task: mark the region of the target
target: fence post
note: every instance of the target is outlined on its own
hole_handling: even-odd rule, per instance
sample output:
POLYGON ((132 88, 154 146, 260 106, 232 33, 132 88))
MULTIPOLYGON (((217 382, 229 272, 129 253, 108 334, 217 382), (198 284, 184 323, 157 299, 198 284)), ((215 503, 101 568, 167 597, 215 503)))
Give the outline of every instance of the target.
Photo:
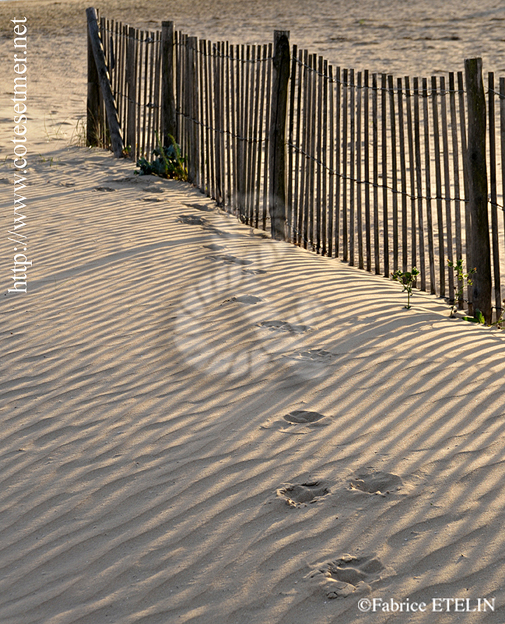
POLYGON ((274 239, 285 240, 286 202, 286 129, 288 90, 290 71, 290 60, 289 31, 274 31, 273 79, 272 86, 271 116, 269 137, 270 143, 269 166, 269 209, 271 221, 271 234, 274 239))
POLYGON ((166 147, 171 145, 170 134, 178 144, 177 129, 177 124, 175 104, 174 75, 174 23, 171 21, 162 21, 162 36, 161 40, 162 50, 162 71, 161 94, 162 109, 161 114, 163 145, 166 147))
POLYGON ((491 269, 489 229, 487 198, 486 135, 486 104, 483 83, 481 58, 465 59, 465 71, 468 112, 468 134, 466 159, 467 163, 469 212, 470 222, 467 226, 466 239, 469 246, 471 268, 475 266, 476 272, 473 277, 472 296, 473 313, 475 317, 480 310, 488 324, 492 322, 491 292, 491 269))
POLYGON ((112 93, 103 50, 99 35, 96 10, 89 7, 86 11, 88 23, 88 30, 100 85, 101 90, 106 110, 113 152, 116 157, 121 157, 123 150, 123 143, 120 130, 116 107, 112 93))
POLYGON ((87 119, 86 142, 87 146, 96 146, 100 143, 99 138, 99 130, 102 122, 101 118, 99 88, 99 80, 93 53, 90 34, 88 28, 87 33, 88 49, 87 58, 88 81, 87 88, 87 119))

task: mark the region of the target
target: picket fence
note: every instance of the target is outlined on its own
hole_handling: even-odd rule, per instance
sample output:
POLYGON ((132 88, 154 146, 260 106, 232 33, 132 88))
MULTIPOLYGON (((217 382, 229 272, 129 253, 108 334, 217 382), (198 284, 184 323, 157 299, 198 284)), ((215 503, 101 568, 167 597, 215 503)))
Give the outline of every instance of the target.
POLYGON ((185 157, 191 183, 245 223, 323 255, 337 257, 364 270, 389 277, 396 270, 420 269, 417 287, 453 302, 459 287, 448 261, 463 259, 465 268, 477 266, 473 285, 464 292, 471 309, 478 306, 489 319, 502 313, 501 276, 505 267, 505 213, 503 207, 505 167, 505 80, 489 72, 485 91, 480 59, 465 60, 465 71, 427 77, 400 77, 333 66, 320 56, 290 45, 288 32, 275 31, 273 43, 258 45, 214 43, 175 31, 172 22, 163 22, 161 31, 147 32, 96 16, 94 9, 88 9, 89 38, 88 89, 88 144, 105 146, 136 161, 141 155, 149 159, 158 144, 170 145, 173 136, 185 157))

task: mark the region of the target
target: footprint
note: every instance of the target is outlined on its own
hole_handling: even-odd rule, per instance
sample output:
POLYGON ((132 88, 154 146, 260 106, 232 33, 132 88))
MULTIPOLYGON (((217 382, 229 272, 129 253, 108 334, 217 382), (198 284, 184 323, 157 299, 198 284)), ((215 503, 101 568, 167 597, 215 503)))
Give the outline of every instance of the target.
POLYGON ((162 202, 163 200, 162 198, 158 197, 143 197, 142 199, 143 201, 154 202, 162 202))
POLYGON ((164 193, 165 191, 164 189, 158 186, 154 186, 145 189, 145 192, 154 193, 164 193))
POLYGON ((228 264, 248 265, 253 263, 252 261, 248 260, 241 259, 231 255, 225 254, 213 256, 208 256, 209 259, 216 261, 222 261, 228 264))
POLYGON ((312 423, 318 421, 325 416, 317 412, 301 410, 296 410, 291 412, 283 417, 287 422, 295 424, 302 424, 312 423))
POLYGON ((206 222, 207 221, 203 218, 195 215, 181 215, 178 217, 178 221, 189 225, 199 225, 204 226, 206 222))
POLYGON ((309 360, 313 362, 329 362, 338 356, 338 354, 334 354, 325 350, 321 349, 315 349, 293 353, 290 357, 294 359, 303 360, 309 360))
POLYGON ((359 474, 356 479, 351 481, 349 489, 354 490, 358 490, 365 493, 384 496, 400 489, 401 485, 403 484, 402 480, 398 475, 378 471, 376 472, 359 474))
POLYGON ((311 330, 310 326, 303 325, 293 325, 285 321, 275 320, 271 321, 263 321, 257 324, 257 326, 266 328, 272 331, 280 331, 299 334, 304 333, 311 330))
POLYGON ((343 554, 338 559, 321 564, 309 573, 308 577, 319 581, 328 599, 344 598, 353 593, 369 593, 371 589, 371 584, 375 583, 381 579, 380 573, 384 570, 383 563, 374 555, 355 557, 348 554, 343 554))
POLYGON ((277 496, 283 498, 288 506, 293 508, 297 508, 318 502, 320 500, 331 491, 320 482, 316 481, 314 482, 299 484, 289 484, 280 488, 276 492, 277 496))
POLYGON ((231 298, 224 301, 222 305, 226 303, 230 303, 235 302, 253 305, 264 300, 254 295, 241 295, 236 297, 235 296, 231 298))
POLYGON ((216 208, 212 207, 209 207, 209 206, 196 203, 185 203, 184 205, 188 207, 196 209, 202 211, 210 212, 214 212, 216 208))
POLYGON ((254 275, 261 274, 266 274, 267 272, 266 270, 260 269, 242 269, 242 272, 246 274, 254 275))
POLYGON ((225 249, 225 247, 224 246, 212 243, 212 244, 207 245, 203 245, 203 248, 209 249, 213 251, 219 251, 225 249))
POLYGON ((324 415, 317 412, 301 410, 295 410, 284 416, 282 420, 278 420, 273 422, 267 422, 259 428, 264 429, 275 429, 282 433, 290 433, 298 435, 311 432, 309 430, 328 426, 330 423, 328 418, 324 415), (323 418, 327 421, 322 422, 323 418))
POLYGON ((117 190, 110 187, 100 186, 96 187, 95 186, 94 190, 104 192, 114 192, 117 190))

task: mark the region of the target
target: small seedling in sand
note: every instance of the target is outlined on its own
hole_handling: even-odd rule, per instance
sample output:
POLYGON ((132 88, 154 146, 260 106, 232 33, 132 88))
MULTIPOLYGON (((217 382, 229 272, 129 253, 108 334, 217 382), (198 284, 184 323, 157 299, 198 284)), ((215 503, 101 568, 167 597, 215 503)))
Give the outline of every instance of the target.
POLYGON ((61 140, 65 138, 67 134, 63 131, 62 126, 67 122, 65 121, 57 125, 51 114, 50 116, 51 125, 50 123, 51 128, 48 130, 46 123, 46 117, 44 117, 44 132, 46 136, 46 142, 50 142, 52 140, 61 140))
POLYGON ((85 121, 82 119, 78 119, 71 136, 69 141, 69 145, 73 146, 82 147, 86 147, 86 134, 87 130, 85 121))
POLYGON ((399 270, 395 271, 392 275, 392 278, 396 281, 400 281, 403 285, 403 292, 407 292, 407 305, 405 306, 406 310, 411 308, 410 303, 410 299, 412 295, 412 291, 416 280, 416 278, 419 274, 419 270, 414 266, 411 271, 403 272, 399 270))
POLYGON ((45 163, 49 162, 49 166, 52 166, 53 164, 53 157, 46 158, 40 154, 39 153, 40 161, 40 162, 45 163))
POLYGON ((463 317, 463 320, 479 324, 485 325, 485 319, 481 311, 477 310, 475 315, 474 317, 466 316, 463 317))
POLYGON ((150 163, 144 156, 138 160, 137 164, 140 168, 140 172, 134 172, 140 175, 157 175, 161 177, 187 181, 188 179, 188 172, 185 163, 185 158, 181 156, 180 148, 176 142, 173 136, 169 135, 171 143, 168 147, 163 147, 159 140, 158 134, 156 133, 158 146, 153 150, 153 154, 157 157, 150 163))
POLYGON ((471 277, 477 270, 475 267, 465 274, 462 260, 460 259, 455 262, 448 260, 448 266, 453 269, 456 275, 458 287, 455 296, 455 301, 451 311, 451 316, 453 316, 457 308, 456 303, 457 300, 459 309, 463 309, 463 296, 465 281, 467 286, 471 286, 473 283, 471 277))
MULTIPOLYGON (((502 329, 505 322, 504 316, 505 314, 505 310, 501 308, 501 313, 499 318, 497 321, 487 324, 486 324, 485 319, 483 315, 480 310, 476 310, 476 314, 474 317, 464 316, 463 319, 467 321, 484 325, 487 325, 489 327, 495 327, 499 329, 502 329)), ((505 303, 505 300, 502 301, 505 303)))

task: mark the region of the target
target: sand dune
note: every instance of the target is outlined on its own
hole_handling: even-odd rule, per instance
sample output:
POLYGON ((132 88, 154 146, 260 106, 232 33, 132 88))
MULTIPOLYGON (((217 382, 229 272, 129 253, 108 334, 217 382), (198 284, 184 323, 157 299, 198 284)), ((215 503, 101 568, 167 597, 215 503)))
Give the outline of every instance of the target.
MULTIPOLYGON (((50 64, 51 40, 36 37, 31 107, 28 229, 32 262, 27 295, 2 295, 0 497, 0 623, 5 624, 277 624, 452 623, 456 621, 501 624, 505 618, 503 539, 505 451, 504 339, 501 333, 449 318, 449 307, 439 300, 417 292, 410 311, 398 284, 277 241, 236 221, 187 184, 133 175, 133 165, 100 151, 68 145, 85 96, 85 69, 62 64, 74 42, 66 38, 50 64), (426 612, 360 612, 364 600, 427 604, 426 612), (465 599, 465 612, 433 611, 443 597, 465 599)), ((1 166, 2 229, 7 233, 12 213, 12 169, 8 158, 1 166)), ((0 125, 0 140, 8 155, 12 125, 7 111, 0 125)), ((9 275, 11 249, 5 245, 0 259, 5 278, 9 275)), ((8 90, 1 96, 2 110, 10 111, 8 90)), ((2 68, 2 84, 10 80, 7 67, 2 68)))

